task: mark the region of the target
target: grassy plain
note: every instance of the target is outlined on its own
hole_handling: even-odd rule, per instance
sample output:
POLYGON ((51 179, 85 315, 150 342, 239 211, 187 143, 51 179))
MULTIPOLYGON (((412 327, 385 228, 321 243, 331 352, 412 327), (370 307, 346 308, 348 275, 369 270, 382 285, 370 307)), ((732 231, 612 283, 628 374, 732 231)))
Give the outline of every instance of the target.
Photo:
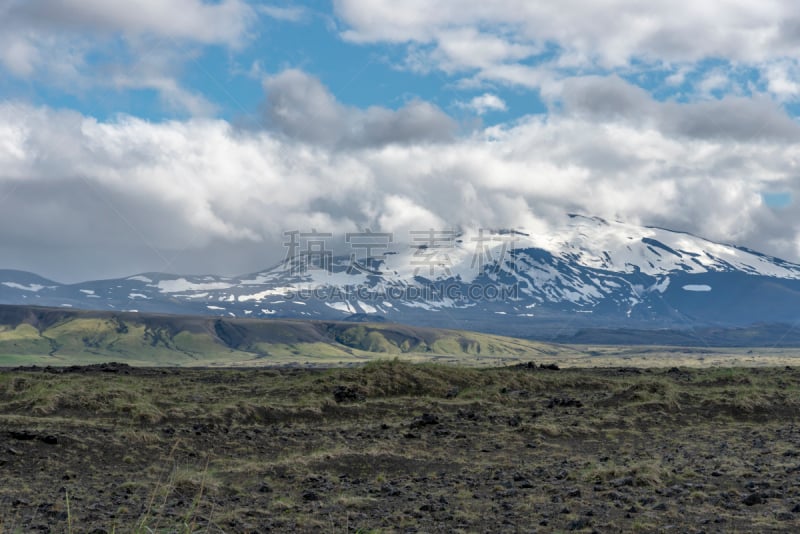
POLYGON ((625 367, 554 369, 526 363, 492 369, 384 359, 356 367, 317 369, 286 368, 221 369, 130 368, 123 365, 1 371, 0 380, 0 532, 490 532, 794 532, 800 522, 800 369, 795 367, 735 368, 625 367))

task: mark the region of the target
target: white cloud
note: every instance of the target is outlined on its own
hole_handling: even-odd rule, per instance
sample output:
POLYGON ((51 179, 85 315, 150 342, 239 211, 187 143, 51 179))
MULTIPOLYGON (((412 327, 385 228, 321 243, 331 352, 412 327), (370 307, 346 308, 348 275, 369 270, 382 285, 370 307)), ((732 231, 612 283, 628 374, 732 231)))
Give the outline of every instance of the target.
POLYGON ((25 39, 0 39, 0 62, 13 74, 19 77, 27 77, 31 75, 34 69, 34 65, 39 62, 40 58, 38 49, 25 39))
POLYGON ((0 4, 0 66, 13 76, 56 87, 71 94, 82 94, 90 87, 143 88, 156 90, 171 109, 204 115, 213 112, 214 107, 201 96, 180 86, 176 73, 180 71, 180 66, 194 54, 193 46, 220 45, 235 49, 243 45, 253 24, 257 19, 257 14, 244 0, 224 0, 212 3, 201 0, 142 0, 130 9, 120 9, 118 3, 100 0, 10 0, 0 4))
POLYGON ((613 124, 620 121, 646 129, 654 129, 672 135, 686 138, 717 139, 749 143, 765 140, 786 143, 800 142, 800 125, 771 100, 765 97, 748 98, 728 96, 717 100, 708 100, 684 104, 672 102, 659 102, 651 98, 645 90, 630 84, 616 76, 588 76, 567 79, 558 87, 558 91, 547 95, 552 101, 560 103, 570 114, 613 124))
MULTIPOLYGON (((468 80, 487 80, 539 88, 545 82, 587 71, 628 71, 640 69, 662 69, 674 75, 667 83, 681 83, 686 69, 708 58, 720 58, 759 69, 776 60, 795 57, 800 41, 800 20, 794 0, 721 0, 714 2, 698 2, 694 0, 655 0, 644 4, 636 0, 599 0, 591 2, 571 0, 556 3, 521 0, 443 0, 435 2, 412 0, 400 3, 389 0, 334 0, 335 11, 344 23, 343 38, 358 43, 393 43, 408 47, 414 55, 414 65, 440 69, 450 73, 462 72, 468 80)), ((791 85, 781 84, 777 76, 773 76, 775 91, 793 90, 791 85)), ((718 80, 708 80, 708 91, 723 87, 718 80)))
POLYGON ((26 29, 44 32, 57 31, 70 31, 108 33, 120 32, 131 35, 148 34, 197 42, 234 45, 239 43, 254 15, 252 8, 243 0, 224 0, 212 3, 201 0, 140 0, 130 9, 120 9, 120 5, 104 0, 11 0, 5 4, 2 12, 5 27, 13 29, 22 27, 26 29))
POLYGON ((705 73, 702 78, 696 85, 700 95, 706 98, 712 98, 716 92, 718 94, 727 92, 731 86, 731 81, 727 72, 720 68, 717 68, 705 73))
POLYGON ((474 28, 460 28, 452 30, 443 30, 437 37, 437 46, 430 59, 446 71, 454 71, 477 68, 484 69, 500 63, 506 63, 527 58, 537 53, 537 47, 518 44, 510 41, 506 38, 479 31, 474 28))
POLYGON ((482 115, 491 111, 506 111, 507 109, 506 103, 499 96, 489 93, 485 93, 471 99, 469 102, 459 102, 457 106, 471 110, 479 115, 482 115))
POLYGON ((797 60, 779 60, 767 65, 764 69, 764 73, 767 80, 767 87, 769 92, 775 95, 778 99, 792 101, 800 98, 800 65, 797 60))
POLYGON ((94 80, 94 84, 104 84, 119 91, 149 89, 156 91, 164 107, 173 112, 185 113, 191 116, 205 117, 215 115, 218 106, 207 100, 204 96, 181 85, 174 75, 185 62, 192 60, 192 53, 168 49, 154 53, 148 53, 148 44, 132 44, 139 55, 132 65, 117 65, 107 67, 107 75, 101 80, 94 80))
POLYGON ((430 210, 417 204, 410 198, 398 195, 387 195, 383 202, 383 208, 376 222, 382 231, 393 232, 399 236, 408 235, 408 231, 414 230, 441 229, 448 227, 447 223, 430 210))
POLYGON ((272 128, 300 141, 350 147, 356 147, 398 143, 447 140, 453 137, 456 129, 456 123, 438 108, 426 102, 415 100, 396 110, 375 106, 362 110, 342 105, 319 80, 299 70, 290 69, 265 79, 264 84, 267 94, 266 118, 272 128))
POLYGON ((298 22, 304 19, 307 15, 306 9, 301 7, 285 7, 270 5, 260 5, 255 8, 260 12, 263 13, 272 18, 279 20, 294 22, 298 22))
POLYGON ((678 86, 683 85, 686 79, 687 74, 689 73, 690 69, 686 67, 681 67, 671 74, 665 79, 665 83, 669 86, 678 86))

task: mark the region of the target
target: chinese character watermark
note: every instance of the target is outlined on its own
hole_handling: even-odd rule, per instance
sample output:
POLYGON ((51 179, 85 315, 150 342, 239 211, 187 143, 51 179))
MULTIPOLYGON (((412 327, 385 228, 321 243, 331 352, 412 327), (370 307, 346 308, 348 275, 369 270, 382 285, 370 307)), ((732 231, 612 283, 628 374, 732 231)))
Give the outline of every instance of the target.
POLYGON ((478 230, 478 235, 470 240, 475 243, 475 248, 470 267, 480 271, 495 274, 499 273, 506 266, 507 270, 516 271, 516 263, 513 256, 510 252, 515 250, 515 246, 516 239, 513 233, 506 232, 488 231, 488 235, 484 235, 487 231, 482 228, 478 230), (510 256, 511 258, 510 266, 506 259, 510 256), (500 247, 492 246, 500 242, 500 247))
POLYGON ((333 233, 320 232, 312 228, 312 232, 289 231, 282 234, 290 239, 282 244, 288 249, 283 263, 291 274, 304 274, 309 270, 318 269, 330 273, 332 268, 333 252, 327 248, 327 240, 332 238, 333 233))
POLYGON ((388 250, 389 246, 394 240, 393 233, 372 232, 369 228, 362 232, 349 232, 345 234, 345 242, 348 243, 353 250, 350 255, 350 260, 348 265, 347 272, 351 274, 358 272, 368 272, 376 274, 381 274, 378 270, 381 264, 385 259, 385 251, 379 255, 373 255, 373 250, 388 250), (358 254, 359 251, 363 251, 363 255, 358 254))
POLYGON ((436 268, 442 269, 447 276, 451 276, 452 259, 449 253, 455 249, 456 231, 452 229, 437 230, 432 228, 424 231, 410 231, 411 247, 415 249, 410 265, 415 266, 414 275, 417 276, 422 267, 428 267, 428 276, 434 276, 436 268))
MULTIPOLYGON (((447 277, 453 277, 454 254, 462 244, 459 233, 454 229, 430 229, 409 231, 409 246, 413 251, 408 261, 413 270, 413 275, 433 277, 439 273, 447 277)), ((292 274, 305 274, 310 270, 319 270, 329 273, 333 272, 335 256, 330 244, 334 234, 312 228, 309 233, 298 230, 282 232, 286 239, 283 244, 286 250, 283 266, 292 274)), ((361 232, 346 232, 344 241, 350 248, 348 256, 342 256, 340 266, 347 259, 346 270, 348 274, 364 273, 380 275, 382 267, 386 264, 387 254, 398 254, 388 249, 396 241, 392 232, 374 232, 368 228, 361 232)), ((470 266, 478 275, 483 273, 496 274, 502 271, 516 271, 515 253, 516 232, 488 230, 481 228, 475 237, 469 239, 475 245, 470 266)))

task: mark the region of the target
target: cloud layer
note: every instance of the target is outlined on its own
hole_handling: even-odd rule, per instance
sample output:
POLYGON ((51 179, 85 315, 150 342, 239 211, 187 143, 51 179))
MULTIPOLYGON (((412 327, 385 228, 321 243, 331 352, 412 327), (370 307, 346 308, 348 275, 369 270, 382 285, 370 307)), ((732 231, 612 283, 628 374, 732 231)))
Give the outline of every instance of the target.
POLYGON ((98 85, 107 89, 149 89, 159 93, 169 108, 194 115, 209 115, 216 109, 203 96, 181 86, 175 75, 181 65, 192 58, 194 45, 218 45, 234 49, 243 45, 251 28, 257 19, 257 12, 243 0, 223 0, 214 4, 199 0, 143 0, 124 10, 117 3, 100 0, 8 0, 0 4, 0 67, 18 79, 43 81, 69 93, 78 94, 98 85))
POLYGON ((796 52, 800 44, 800 16, 792 0, 743 1, 727 0, 700 2, 689 0, 657 0, 644 3, 634 0, 535 2, 524 0, 445 0, 434 2, 411 0, 399 4, 391 0, 334 0, 335 10, 344 23, 343 37, 355 43, 391 43, 407 47, 409 67, 423 71, 436 69, 465 76, 464 82, 470 84, 497 82, 539 88, 556 79, 577 73, 626 71, 631 72, 660 70, 675 76, 675 83, 705 60, 713 57, 727 61, 726 72, 744 67, 753 68, 761 78, 760 84, 773 94, 794 99, 798 97, 798 65, 796 52))
POLYGON ((152 123, 127 116, 105 123, 73 112, 8 104, 0 105, 0 241, 21 258, 41 258, 41 250, 59 251, 65 242, 74 250, 96 250, 90 257, 61 267, 68 278, 92 272, 91 258, 104 255, 103 273, 122 274, 133 270, 236 271, 254 270, 280 258, 284 231, 317 229, 340 233, 369 227, 399 233, 431 227, 521 227, 542 233, 567 210, 690 231, 713 239, 740 243, 797 260, 800 214, 794 210, 775 211, 763 206, 762 191, 788 191, 798 198, 799 128, 774 102, 725 100, 681 105, 659 102, 619 79, 584 77, 567 83, 557 108, 547 117, 529 117, 513 125, 490 127, 453 137, 453 122, 432 105, 414 101, 399 109, 349 109, 334 99, 320 82, 302 71, 289 70, 266 80, 268 129, 241 130, 224 121, 198 119, 152 123), (237 250, 221 270, 218 250, 237 250))
POLYGON ((397 111, 377 106, 363 110, 342 105, 319 80, 299 70, 291 69, 266 79, 264 85, 267 95, 266 119, 269 127, 299 141, 309 142, 342 148, 377 146, 394 143, 406 144, 443 141, 453 138, 457 127, 456 122, 435 106, 422 101, 411 101, 397 111))

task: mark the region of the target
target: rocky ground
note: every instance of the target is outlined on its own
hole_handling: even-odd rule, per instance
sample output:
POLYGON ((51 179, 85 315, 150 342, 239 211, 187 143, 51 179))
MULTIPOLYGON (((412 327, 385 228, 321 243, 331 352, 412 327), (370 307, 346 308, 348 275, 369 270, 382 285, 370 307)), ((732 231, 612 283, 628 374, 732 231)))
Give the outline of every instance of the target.
POLYGON ((511 368, 478 370, 439 365, 412 365, 394 361, 352 369, 167 370, 108 365, 60 369, 12 369, 0 373, 0 532, 698 532, 798 532, 800 525, 800 369, 562 369, 526 364, 511 368))

